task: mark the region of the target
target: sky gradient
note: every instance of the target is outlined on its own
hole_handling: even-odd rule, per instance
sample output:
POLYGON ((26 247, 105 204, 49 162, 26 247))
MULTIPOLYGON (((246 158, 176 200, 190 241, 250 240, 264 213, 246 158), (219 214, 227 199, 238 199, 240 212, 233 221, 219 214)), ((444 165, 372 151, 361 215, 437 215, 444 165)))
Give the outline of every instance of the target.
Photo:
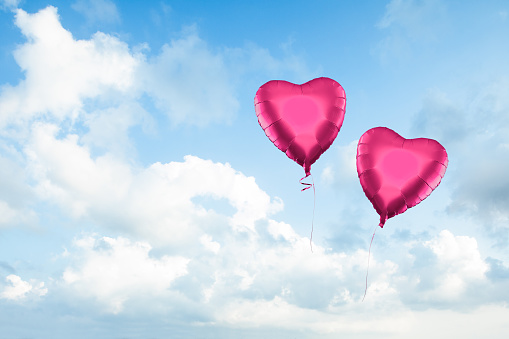
POLYGON ((302 1, 254 2, 77 0, 73 2, 1 0, 0 5, 0 313, 0 332, 7 338, 370 338, 508 338, 509 332, 509 4, 505 1, 302 1), (309 244, 313 206, 313 190, 300 191, 303 169, 272 145, 258 124, 252 100, 259 86, 270 80, 284 80, 300 84, 322 75, 338 81, 345 89, 347 101, 343 126, 333 144, 310 169, 317 187, 312 253, 309 244), (367 295, 363 302, 369 242, 379 217, 360 187, 355 165, 357 140, 366 130, 379 126, 390 128, 406 138, 433 138, 448 151, 449 166, 440 186, 422 203, 391 219, 376 234, 372 245, 367 295))

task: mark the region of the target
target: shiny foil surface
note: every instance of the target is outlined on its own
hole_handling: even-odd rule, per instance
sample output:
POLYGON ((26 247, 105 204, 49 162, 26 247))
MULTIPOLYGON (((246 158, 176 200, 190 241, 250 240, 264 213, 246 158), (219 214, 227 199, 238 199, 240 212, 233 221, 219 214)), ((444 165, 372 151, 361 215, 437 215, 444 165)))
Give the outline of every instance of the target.
POLYGON ((439 184, 445 173, 448 163, 448 158, 445 148, 435 140, 423 138, 411 139, 405 139, 391 129, 384 127, 377 127, 369 130, 362 135, 358 142, 356 162, 359 179, 364 192, 380 216, 380 227, 384 227, 386 220, 404 212, 424 200, 439 184))
POLYGON ((255 110, 260 125, 269 139, 273 142, 275 146, 304 168, 307 177, 310 173, 311 165, 329 148, 336 137, 343 123, 346 103, 346 98, 344 90, 338 82, 329 78, 321 77, 300 85, 280 80, 273 80, 266 83, 259 88, 254 99, 255 110))

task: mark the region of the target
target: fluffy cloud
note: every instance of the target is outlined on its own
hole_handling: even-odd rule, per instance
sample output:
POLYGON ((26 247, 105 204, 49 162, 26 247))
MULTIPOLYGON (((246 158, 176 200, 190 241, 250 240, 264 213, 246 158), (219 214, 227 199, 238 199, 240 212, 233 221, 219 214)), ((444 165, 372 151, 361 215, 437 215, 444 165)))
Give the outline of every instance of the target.
POLYGON ((4 201, 0 201, 0 227, 6 227, 10 226, 24 224, 22 225, 33 224, 37 220, 37 216, 32 210, 24 209, 20 209, 14 208, 4 201))
POLYGON ((75 241, 75 246, 78 250, 78 254, 74 258, 73 266, 66 269, 62 277, 64 284, 72 289, 82 298, 94 298, 99 304, 104 305, 107 312, 117 313, 122 311, 125 300, 141 295, 145 298, 164 295, 175 279, 186 274, 189 260, 180 256, 163 256, 159 258, 150 257, 151 246, 145 242, 132 242, 125 238, 95 237, 90 236, 75 241))
MULTIPOLYGON (((59 128, 50 124, 34 124, 32 138, 24 150, 31 165, 30 172, 37 184, 35 189, 41 198, 57 204, 74 218, 88 220, 111 230, 147 240, 134 242, 121 238, 96 237, 79 239, 70 253, 72 264, 64 273, 63 280, 73 293, 97 300, 104 300, 106 312, 130 312, 133 305, 139 304, 135 291, 149 289, 160 299, 178 303, 206 322, 231 322, 231 308, 260 300, 282 303, 291 309, 314 310, 325 314, 338 312, 354 304, 363 295, 364 269, 367 262, 367 252, 358 250, 350 254, 336 253, 317 245, 311 254, 308 238, 298 235, 289 224, 269 219, 272 214, 282 209, 282 202, 278 199, 272 199, 256 185, 254 178, 246 176, 227 165, 188 156, 182 162, 156 163, 146 168, 138 168, 108 154, 92 158, 88 147, 80 145, 80 137, 72 134, 58 138, 59 128), (181 257, 178 267, 185 267, 185 273, 166 279, 159 290, 150 285, 163 270, 153 267, 163 267, 171 272, 170 268, 161 263, 165 257, 150 257, 149 252, 152 245, 161 253, 173 258, 177 252, 181 257), (200 196, 218 200, 225 199, 233 209, 211 209, 200 196), (135 267, 145 265, 154 268, 143 277, 138 276, 135 267), (120 283, 106 272, 106 266, 122 279, 120 283)), ((375 259, 371 260, 369 296, 384 299, 398 294, 388 282, 397 272, 397 265, 389 261, 379 262, 375 259)), ((171 312, 162 305, 162 312, 171 312)))
POLYGON ((487 280, 486 275, 489 266, 481 257, 475 238, 464 236, 454 236, 449 230, 443 230, 437 237, 414 246, 410 252, 413 257, 412 269, 408 273, 408 283, 414 287, 410 289, 402 288, 405 292, 403 296, 409 304, 419 308, 423 305, 434 305, 439 308, 448 307, 455 304, 459 307, 479 303, 478 295, 475 291, 480 288, 486 288, 490 285, 487 280))
POLYGON ((141 126, 143 132, 147 134, 156 134, 156 123, 152 117, 139 103, 128 101, 117 105, 101 109, 97 109, 85 114, 83 120, 83 124, 88 128, 88 132, 83 135, 82 139, 82 143, 99 153, 104 151, 126 158, 135 158, 137 151, 133 146, 129 134, 129 130, 134 126, 141 126))
POLYGON ((103 312, 135 314, 146 312, 182 317, 205 326, 211 324, 240 328, 255 328, 261 325, 282 329, 305 331, 326 334, 341 332, 359 333, 369 326, 385 333, 407 332, 418 323, 408 310, 427 308, 461 310, 467 305, 479 305, 479 292, 490 288, 493 295, 497 294, 485 277, 489 267, 481 258, 475 239, 463 236, 456 236, 445 230, 430 240, 415 242, 411 245, 412 265, 406 267, 403 259, 400 266, 388 260, 382 262, 375 258, 371 261, 369 291, 364 303, 360 303, 363 293, 367 252, 360 250, 351 254, 332 252, 318 245, 310 252, 308 238, 300 236, 286 223, 269 220, 253 232, 245 234, 231 232, 219 239, 207 234, 200 237, 201 248, 196 247, 185 256, 155 254, 147 242, 134 242, 122 237, 87 236, 76 240, 73 247, 67 254, 70 263, 61 280, 72 299, 91 300, 100 305, 103 312), (373 312, 383 314, 375 320, 367 316, 373 312), (402 326, 394 329, 395 322, 401 322, 402 326), (370 311, 366 314, 366 304, 370 311))
MULTIPOLYGON (((464 236, 454 236, 450 231, 444 230, 433 240, 425 242, 424 245, 432 250, 439 259, 439 265, 442 271, 446 269, 446 280, 450 279, 453 281, 461 282, 461 286, 454 286, 454 290, 447 290, 444 294, 454 297, 460 294, 464 291, 463 284, 471 280, 481 280, 485 278, 485 274, 487 270, 487 265, 481 258, 475 238, 464 236)), ((448 288, 448 283, 444 282, 440 285, 446 289, 448 288)))
MULTIPOLYGON (((55 7, 50 6, 32 15, 17 8, 15 23, 28 40, 14 51, 15 60, 26 76, 16 86, 4 85, 0 90, 0 111, 4 112, 0 121, 0 128, 26 123, 35 118, 78 121, 91 110, 107 110, 113 107, 122 107, 122 101, 128 107, 134 107, 145 116, 141 98, 145 93, 159 110, 167 114, 173 124, 184 123, 203 126, 213 122, 227 122, 233 119, 239 107, 234 85, 255 74, 259 77, 260 72, 278 73, 309 73, 300 60, 293 56, 278 61, 266 50, 251 44, 241 48, 228 48, 213 50, 199 36, 194 26, 185 29, 181 37, 163 45, 159 53, 148 56, 149 49, 147 45, 134 47, 138 52, 132 52, 127 44, 114 36, 100 32, 95 33, 89 40, 76 40, 61 24, 55 7)), ((110 18, 115 18, 115 5, 108 1, 78 1, 73 5, 77 10, 98 11, 110 18)))
POLYGON ((25 78, 16 86, 4 85, 0 93, 0 109, 3 113, 0 122, 1 127, 26 121, 34 117, 47 115, 61 120, 67 117, 76 118, 82 109, 84 100, 111 91, 126 92, 133 84, 133 73, 138 61, 129 51, 127 45, 116 38, 98 31, 90 40, 74 40, 71 33, 63 28, 59 21, 56 8, 50 6, 34 14, 29 14, 19 8, 16 12, 16 24, 29 42, 18 47, 14 53, 16 61, 25 74, 25 78))
POLYGON ((48 289, 44 287, 44 282, 38 282, 32 279, 30 282, 22 280, 18 275, 11 274, 6 277, 6 281, 9 285, 4 287, 3 291, 0 294, 0 298, 11 300, 22 300, 28 298, 35 298, 43 296, 47 294, 48 289))
MULTIPOLYGON (((348 309, 356 309, 363 292, 363 276, 367 253, 362 250, 349 256, 341 253, 332 253, 319 246, 315 246, 314 253, 310 252, 309 239, 296 234, 290 225, 271 220, 255 232, 246 234, 231 232, 219 240, 207 235, 200 237, 202 248, 196 248, 185 256, 153 255, 149 244, 145 242, 133 242, 121 237, 116 238, 92 236, 86 236, 75 241, 72 249, 66 253, 66 260, 70 260, 69 266, 64 272, 61 282, 73 299, 93 300, 103 307, 104 312, 118 313, 123 312, 136 314, 149 303, 152 313, 174 314, 185 310, 187 316, 204 323, 254 327, 262 323, 281 328, 288 328, 306 316, 310 316, 330 327, 335 328, 333 314, 338 315, 348 309), (251 306, 259 309, 257 313, 250 316, 248 310, 251 306), (287 326, 278 322, 284 318, 287 326), (262 310, 272 310, 269 314, 262 310)), ((372 306, 378 309, 386 309, 387 298, 392 298, 396 293, 389 283, 398 268, 392 263, 372 260, 372 283, 369 294, 372 306)), ((310 327, 304 324, 299 329, 317 329, 317 323, 310 327)))
POLYGON ((472 237, 454 235, 450 230, 442 230, 438 235, 433 237, 425 236, 418 240, 411 240, 401 244, 409 249, 397 261, 399 269, 392 282, 398 292, 401 301, 404 306, 416 311, 437 310, 447 310, 463 312, 477 310, 484 305, 491 304, 505 307, 509 296, 505 287, 507 280, 506 264, 501 260, 489 257, 485 258, 480 250, 476 239, 472 237))
POLYGON ((30 207, 30 203, 32 203, 34 198, 33 189, 29 186, 24 168, 18 163, 21 157, 19 152, 12 147, 4 146, 2 151, 6 156, 0 155, 0 228, 23 224, 33 224, 37 219, 35 212, 30 207))
POLYGON ((34 126, 32 139, 25 151, 31 165, 30 169, 33 177, 37 182, 36 190, 40 197, 56 203, 76 217, 88 217, 105 226, 129 229, 160 243, 178 244, 183 240, 196 235, 201 226, 222 218, 214 210, 208 210, 192 199, 199 197, 209 197, 213 199, 226 199, 235 210, 234 214, 225 219, 233 229, 243 231, 254 231, 256 221, 264 218, 282 208, 282 202, 277 199, 271 201, 270 197, 258 187, 252 177, 247 177, 231 168, 228 164, 220 164, 190 156, 186 157, 184 163, 174 162, 166 164, 156 163, 145 169, 134 167, 109 154, 93 158, 88 148, 79 144, 79 136, 69 135, 62 139, 55 138, 59 129, 55 125, 41 124, 34 126))
MULTIPOLYGON (((58 205, 77 219, 88 220, 107 229, 141 240, 131 241, 124 237, 87 237, 76 241, 70 253, 71 262, 62 279, 74 299, 77 295, 103 305, 103 311, 112 313, 133 312, 149 302, 154 308, 151 312, 174 315, 175 307, 186 310, 185 316, 197 322, 251 327, 261 323, 278 327, 274 319, 286 319, 288 326, 307 316, 314 317, 331 331, 349 327, 346 318, 341 326, 333 324, 331 315, 358 311, 358 304, 363 294, 367 252, 358 249, 349 253, 335 252, 316 243, 311 254, 308 238, 298 235, 290 224, 270 219, 274 212, 281 210, 282 202, 269 196, 257 186, 254 178, 246 176, 227 165, 187 155, 183 162, 155 163, 146 168, 136 167, 109 154, 93 157, 77 135, 59 136, 59 128, 49 124, 36 124, 33 129, 32 138, 25 149, 38 194, 43 198, 58 205), (210 208, 202 197, 225 202, 232 208, 210 208), (248 316, 249 307, 267 311, 248 316), (141 274, 137 268, 143 266, 150 270, 141 274), (180 272, 165 277, 164 272, 180 272), (110 277, 107 267, 116 275, 110 277), (139 295, 140 290, 152 292, 139 295), (113 283, 118 275, 121 282, 113 283)), ((464 305, 475 306, 480 303, 476 289, 483 288, 493 295, 497 290, 486 277, 489 267, 480 255, 475 239, 443 231, 436 238, 412 240, 406 245, 411 256, 394 261, 371 257, 368 294, 365 303, 378 312, 405 312, 407 307, 419 309, 436 308, 462 309, 464 305)), ((302 330, 317 330, 315 326, 301 326, 302 330)))
MULTIPOLYGON (((3 124, 12 123, 17 115, 23 120, 37 120, 49 115, 59 121, 80 115, 87 132, 50 122, 30 121, 28 142, 23 142, 23 156, 15 169, 26 167, 36 196, 43 201, 55 204, 74 221, 84 221, 105 235, 79 236, 66 253, 64 268, 55 285, 65 291, 66 306, 79 308, 91 300, 102 312, 118 314, 155 315, 202 325, 253 328, 261 326, 324 333, 343 331, 358 333, 368 328, 391 334, 407 331, 414 323, 408 308, 429 308, 462 309, 463 300, 470 305, 479 305, 478 290, 495 295, 506 285, 507 264, 494 258, 484 262, 474 239, 443 231, 438 237, 397 242, 411 254, 387 261, 377 254, 371 260, 367 299, 361 304, 368 253, 355 245, 346 253, 315 245, 311 254, 308 238, 302 236, 289 224, 276 220, 274 214, 284 208, 281 200, 271 197, 259 187, 254 179, 225 164, 188 156, 181 161, 140 166, 121 158, 122 148, 128 141, 127 132, 131 126, 146 123, 150 129, 151 119, 136 96, 145 91, 174 123, 203 124, 231 119, 238 106, 233 90, 231 70, 227 59, 245 59, 246 50, 214 51, 192 30, 163 47, 160 53, 150 57, 135 55, 118 39, 98 32, 91 40, 76 40, 60 26, 55 9, 50 7, 32 16, 19 10, 17 24, 30 40, 19 48, 16 56, 26 73, 26 79, 14 87, 5 86, 0 95, 0 106, 10 114, 3 124), (76 76, 68 84, 50 58, 59 49, 65 57, 63 68, 76 76), (46 86, 70 92, 66 95, 39 95, 46 86), (55 84, 49 82, 45 67, 56 71, 55 84), (96 62, 104 72, 85 72, 96 62), (122 104, 107 93, 131 98, 122 104), (90 109, 88 99, 105 98, 90 109), (107 153, 94 154, 93 147, 105 148, 107 153), (39 65, 31 53, 40 53, 43 57, 39 65), (210 207, 209 201, 216 202, 219 207, 210 207), (117 60, 114 66, 108 63, 110 58, 117 60), (197 92, 204 101, 194 100, 197 92)), ((321 176, 327 181, 339 173, 343 181, 357 183, 354 159, 356 140, 339 149, 340 168, 332 166, 321 176)), ((45 294, 45 285, 10 275, 2 295, 4 299, 17 299, 45 294)), ((258 65, 255 57, 249 59, 257 69, 281 68, 281 64, 265 50, 253 47, 247 51, 267 62, 268 66, 258 65)), ((5 200, 4 213, 12 222, 19 214, 9 214, 29 194, 25 193, 5 200)), ((24 175, 12 182, 0 181, 0 185, 26 188, 24 175)), ((441 121, 439 116, 427 116, 428 122, 420 126, 425 129, 441 121)), ((388 16, 386 25, 393 25, 395 19, 388 16)), ((5 176, 17 179, 12 170, 5 176)), ((499 301, 507 302, 504 294, 499 301)))

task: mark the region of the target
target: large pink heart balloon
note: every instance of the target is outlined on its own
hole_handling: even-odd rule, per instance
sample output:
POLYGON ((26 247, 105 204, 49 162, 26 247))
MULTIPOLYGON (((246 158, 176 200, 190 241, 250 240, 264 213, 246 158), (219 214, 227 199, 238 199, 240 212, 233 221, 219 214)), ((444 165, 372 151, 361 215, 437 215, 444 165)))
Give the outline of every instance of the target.
POLYGON ((300 85, 295 84, 285 81, 269 81, 259 88, 254 98, 255 108, 259 123, 268 137, 278 149, 285 153, 288 157, 304 167, 306 175, 310 175, 310 167, 330 146, 338 134, 344 119, 346 100, 345 93, 341 85, 337 82, 329 78, 321 77, 300 85))
POLYGON ((427 197, 439 184, 445 173, 448 163, 448 158, 445 148, 435 140, 423 138, 413 139, 405 139, 395 132, 385 127, 377 127, 369 130, 363 134, 359 140, 356 159, 358 175, 364 192, 380 216, 380 228, 384 225, 387 219, 404 212, 409 208, 415 206, 427 197))

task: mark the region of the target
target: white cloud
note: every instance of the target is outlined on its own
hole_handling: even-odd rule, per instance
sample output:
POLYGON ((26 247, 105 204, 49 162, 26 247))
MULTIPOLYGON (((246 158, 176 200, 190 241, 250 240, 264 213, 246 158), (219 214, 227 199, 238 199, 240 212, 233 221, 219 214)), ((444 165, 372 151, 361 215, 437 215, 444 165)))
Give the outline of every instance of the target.
POLYGON ((14 57, 26 76, 17 86, 3 85, 0 94, 0 109, 3 113, 0 122, 1 127, 26 121, 34 117, 43 117, 47 115, 61 120, 67 117, 76 118, 83 106, 83 99, 92 98, 112 91, 125 92, 133 86, 133 72, 138 62, 130 53, 127 45, 116 38, 100 32, 94 34, 91 40, 74 40, 71 33, 63 28, 59 21, 56 8, 51 6, 31 15, 20 9, 16 11, 16 24, 29 41, 15 49, 14 57))
MULTIPOLYGON (((259 70, 283 74, 291 71, 305 73, 306 69, 297 59, 277 60, 265 49, 256 47, 214 50, 192 31, 164 46, 161 53, 145 60, 142 55, 133 55, 125 44, 117 39, 100 33, 89 40, 77 41, 60 26, 55 9, 49 8, 34 15, 18 12, 19 24, 30 40, 17 51, 27 76, 17 87, 5 87, 0 95, 0 105, 11 108, 27 120, 43 118, 44 112, 59 119, 72 118, 79 114, 89 131, 83 133, 50 123, 33 122, 19 167, 27 167, 37 195, 45 202, 55 203, 76 220, 84 220, 95 228, 123 235, 79 237, 62 260, 68 263, 58 284, 64 287, 69 307, 91 299, 103 312, 141 314, 148 310, 157 316, 186 317, 204 325, 252 328, 263 326, 324 334, 349 333, 356 334, 375 329, 389 335, 407 337, 416 321, 409 309, 420 303, 425 308, 461 309, 463 299, 474 300, 477 288, 494 291, 485 276, 487 269, 474 238, 457 236, 446 230, 437 237, 409 245, 402 242, 394 244, 410 249, 411 256, 385 261, 378 255, 371 257, 368 297, 361 305, 368 252, 356 249, 347 254, 315 244, 311 253, 308 238, 302 236, 288 223, 271 219, 273 214, 283 208, 282 201, 271 197, 259 187, 254 179, 225 164, 187 155, 182 161, 154 164, 144 167, 127 162, 121 155, 131 126, 145 123, 150 130, 152 121, 135 96, 122 105, 106 92, 113 91, 123 99, 134 93, 147 92, 174 122, 202 125, 232 119, 238 104, 232 90, 242 76, 234 76, 232 70, 245 74, 259 70), (69 82, 68 98, 39 96, 39 89, 48 86, 58 89, 67 84, 57 71, 56 85, 48 82, 45 67, 57 67, 49 62, 36 64, 28 52, 40 52, 48 61, 57 49, 52 44, 60 46, 67 58, 62 67, 79 78, 69 82), (127 65, 127 76, 76 72, 75 67, 89 67, 94 59, 103 67, 112 66, 105 60, 118 55, 121 64, 127 65), (210 208, 200 201, 200 196, 226 202, 232 209, 210 208), (103 95, 109 98, 90 109, 83 102, 103 95), (108 150, 98 156, 93 151, 94 146, 108 150), (197 92, 203 101, 194 99, 197 92), (247 60, 248 68, 240 67, 247 60)), ((339 148, 339 166, 330 165, 322 175, 322 179, 358 185, 355 163, 356 140, 339 148)), ((12 275, 2 293, 16 299, 46 293, 44 286, 12 275)), ((17 205, 29 192, 0 203, 4 217, 13 222, 26 205, 17 205)), ((8 177, 23 187, 25 179, 8 173, 8 177)), ((501 117, 505 111, 503 101, 495 101, 501 117)), ((395 25, 396 19, 388 16, 385 26, 395 25)))
POLYGON ((282 202, 278 199, 271 201, 270 197, 259 188, 252 177, 247 177, 231 168, 229 164, 221 164, 187 155, 184 162, 173 162, 166 164, 156 163, 145 169, 134 167, 109 154, 93 159, 88 148, 79 144, 79 136, 69 135, 62 139, 55 138, 59 129, 53 125, 35 124, 32 137, 25 151, 31 165, 30 170, 37 183, 36 190, 40 197, 56 203, 76 217, 90 218, 106 226, 130 230, 161 243, 179 244, 183 240, 196 235, 201 226, 222 218, 213 211, 209 211, 192 201, 195 197, 206 196, 216 199, 226 199, 235 210, 234 214, 224 219, 233 229, 240 231, 253 231, 257 220, 263 219, 282 208, 282 202))
POLYGON ((207 234, 204 235, 200 237, 200 239, 201 244, 205 247, 204 248, 214 253, 214 254, 218 254, 219 251, 221 247, 220 243, 213 241, 211 236, 207 234))
POLYGON ((32 224, 38 219, 34 211, 23 208, 14 208, 4 201, 0 201, 0 228, 5 227, 22 224, 26 225, 28 224, 32 224))
POLYGON ((395 280, 402 302, 410 308, 415 310, 436 309, 464 310, 477 308, 487 300, 495 300, 500 303, 504 303, 506 298, 500 294, 500 287, 486 278, 490 267, 481 255, 475 238, 466 236, 456 236, 448 230, 443 230, 437 236, 425 241, 412 241, 406 244, 409 248, 407 255, 401 258, 399 262, 401 266, 401 276, 395 280))
MULTIPOLYGON (((48 124, 36 124, 26 150, 38 194, 81 220, 91 220, 97 225, 143 240, 132 242, 123 237, 92 237, 80 239, 66 257, 72 260, 63 277, 75 299, 77 294, 105 306, 105 313, 136 312, 150 301, 155 313, 174 314, 173 305, 184 308, 189 317, 210 324, 214 323, 237 327, 254 327, 264 324, 285 328, 274 320, 288 317, 287 326, 298 324, 302 317, 311 316, 332 332, 350 328, 346 319, 338 325, 331 320, 347 311, 359 314, 358 303, 364 293, 364 277, 367 260, 367 251, 358 250, 348 254, 335 252, 316 244, 310 252, 309 238, 300 236, 289 224, 268 218, 282 207, 282 202, 267 195, 251 177, 247 177, 230 166, 186 155, 184 162, 156 163, 146 168, 136 167, 109 154, 93 158, 76 134, 58 137, 58 127, 48 124), (227 201, 234 211, 207 208, 194 198, 203 196, 227 201), (176 252, 181 256, 176 267, 185 268, 185 274, 163 276, 170 265, 163 257, 174 258, 176 252), (277 309, 279 313, 260 312, 250 317, 245 312, 251 307, 267 311, 277 309), (139 275, 130 269, 145 265, 151 269, 148 273, 139 275), (150 256, 152 245, 158 252, 158 256, 150 256), (149 289, 148 295, 136 292, 149 289), (105 267, 116 268, 109 273, 105 267)), ((487 266, 481 258, 475 239, 459 236, 445 230, 436 238, 415 243, 410 248, 414 259, 404 258, 399 262, 371 257, 368 294, 365 303, 377 311, 403 315, 408 308, 461 308, 462 297, 468 304, 479 305, 475 290, 483 287, 490 288, 489 281, 484 278, 487 266)), ((318 331, 318 325, 301 325, 298 329, 318 331)))
POLYGON ((124 156, 127 158, 135 158, 136 151, 133 146, 129 137, 129 128, 141 125, 143 131, 148 134, 156 134, 156 123, 152 116, 137 102, 127 102, 116 106, 114 106, 103 109, 94 110, 84 115, 83 124, 88 127, 88 131, 81 139, 83 143, 93 149, 97 148, 119 156, 124 156))
POLYGON ((481 282, 486 279, 485 274, 488 270, 488 266, 485 261, 481 258, 475 238, 464 236, 454 236, 450 231, 444 230, 434 239, 424 243, 424 246, 430 248, 438 258, 437 273, 440 277, 436 283, 437 287, 434 293, 441 298, 453 300, 459 298, 466 290, 468 284, 471 283, 481 282))
MULTIPOLYGON (((183 123, 202 126, 212 123, 231 122, 239 108, 235 85, 256 78, 262 79, 261 74, 288 74, 309 77, 311 73, 301 59, 287 53, 282 60, 273 57, 268 50, 249 44, 242 48, 225 48, 214 50, 199 36, 194 25, 185 29, 181 37, 164 45, 159 53, 147 57, 149 47, 145 44, 133 47, 132 52, 126 43, 111 35, 99 32, 86 40, 75 40, 70 32, 62 27, 55 7, 50 6, 32 15, 17 8, 15 22, 27 40, 14 51, 15 59, 26 77, 14 86, 7 84, 0 88, 0 111, 4 112, 0 121, 0 128, 5 135, 9 126, 18 126, 39 119, 62 121, 69 118, 72 124, 83 119, 98 123, 97 113, 103 111, 108 114, 113 108, 136 110, 130 117, 141 117, 145 123, 150 120, 144 110, 141 97, 146 93, 159 110, 167 114, 173 124, 183 123)), ((99 12, 109 18, 115 18, 116 9, 113 3, 105 0, 83 1, 75 2, 75 7, 79 9, 89 8, 84 13, 99 12)))
POLYGON ((120 22, 120 16, 117 9, 115 3, 109 0, 78 0, 71 5, 72 8, 78 12, 83 14, 87 20, 89 24, 100 23, 116 23, 120 22))
POLYGON ((225 64, 224 57, 221 53, 212 51, 196 32, 195 28, 189 28, 184 37, 173 41, 163 46, 160 54, 150 59, 139 70, 138 76, 144 88, 154 100, 157 107, 170 116, 173 123, 179 124, 184 122, 201 126, 214 122, 231 121, 239 107, 229 70, 225 64))
POLYGON ((81 298, 92 298, 106 307, 106 312, 117 313, 122 312, 125 302, 140 295, 147 298, 164 295, 176 278, 187 275, 187 267, 189 259, 179 256, 163 256, 159 258, 155 258, 150 255, 151 247, 147 242, 132 242, 125 238, 119 237, 115 238, 90 236, 76 240, 74 244, 77 250, 78 254, 73 253, 73 263, 63 272, 62 281, 81 298))
MULTIPOLYGON (((202 322, 238 327, 256 327, 263 324, 287 329, 291 324, 301 330, 311 329, 321 332, 331 332, 319 328, 318 322, 337 329, 348 325, 346 321, 339 326, 333 324, 344 311, 358 309, 363 290, 363 277, 367 256, 366 251, 359 251, 349 256, 341 253, 332 253, 317 245, 311 254, 308 238, 301 237, 287 224, 270 221, 268 225, 269 231, 259 227, 255 233, 241 234, 232 231, 221 239, 221 246, 208 235, 204 235, 199 239, 204 248, 196 248, 185 257, 165 255, 153 256, 148 242, 133 242, 121 237, 116 238, 89 236, 77 239, 65 259, 71 262, 62 277, 62 282, 68 289, 68 298, 90 300, 102 305, 105 312, 137 314, 149 304, 152 313, 173 314, 184 308, 190 317, 199 316, 202 322), (306 316, 312 316, 317 323, 296 325, 306 316), (259 312, 247 314, 248 307, 255 307, 259 312), (272 309, 270 313, 262 311, 272 309)), ((377 309, 385 309, 387 301, 396 295, 389 282, 398 269, 394 264, 387 261, 383 263, 373 259, 371 269, 372 285, 366 302, 377 309)))
POLYGON ((35 189, 42 198, 50 197, 66 205, 74 216, 87 215, 89 205, 96 199, 98 204, 103 204, 109 199, 119 199, 125 196, 130 182, 130 169, 123 164, 117 162, 110 156, 106 155, 92 161, 88 148, 77 145, 78 135, 69 135, 63 140, 55 140, 54 135, 59 131, 55 125, 35 124, 31 145, 26 148, 26 152, 32 174, 38 183, 35 189), (96 196, 103 188, 108 192, 106 197, 96 196))
POLYGON ((48 289, 44 287, 44 282, 38 282, 35 280, 31 280, 30 282, 22 280, 19 276, 13 274, 9 274, 5 280, 10 284, 4 288, 0 294, 0 298, 11 300, 23 300, 27 298, 35 298, 43 296, 47 294, 48 289))
POLYGON ((17 8, 20 2, 20 0, 2 0, 0 3, 0 8, 13 9, 17 8))
POLYGON ((33 190, 28 183, 25 168, 23 168, 22 154, 15 149, 12 145, 4 145, 0 149, 0 228, 21 225, 27 225, 34 224, 37 219, 35 212, 30 207, 34 200, 34 194, 33 190))
POLYGON ((369 313, 356 310, 355 315, 349 315, 348 312, 342 313, 326 313, 310 309, 300 308, 287 302, 280 297, 276 297, 271 300, 241 301, 227 306, 225 312, 221 316, 222 322, 241 327, 252 327, 265 326, 273 328, 283 328, 289 330, 298 330, 298 332, 309 331, 316 335, 318 333, 322 337, 330 334, 332 338, 345 333, 353 336, 360 333, 365 333, 367 329, 381 333, 394 335, 408 331, 413 317, 407 312, 392 312, 390 316, 383 313, 376 317, 369 317, 369 313))
MULTIPOLYGON (((282 208, 282 202, 271 198, 257 186, 254 178, 246 176, 227 165, 186 155, 184 162, 156 163, 146 168, 135 167, 109 154, 93 158, 76 134, 58 138, 58 129, 55 125, 39 124, 34 126, 32 138, 26 149, 39 195, 69 211, 73 217, 92 221, 98 225, 143 239, 145 253, 149 252, 149 243, 164 253, 179 253, 189 259, 188 274, 175 281, 172 291, 183 295, 185 299, 179 301, 212 321, 230 321, 229 308, 263 299, 281 302, 291 308, 316 310, 324 314, 341 312, 358 302, 362 296, 367 253, 359 250, 349 254, 333 252, 315 244, 311 253, 308 238, 300 236, 289 224, 269 219, 272 214, 282 208), (199 203, 196 197, 224 199, 234 208, 232 212, 207 208, 199 203), (203 310, 198 311, 197 301, 205 305, 203 310)), ((375 308, 384 309, 390 299, 398 309, 425 303, 429 307, 448 305, 465 297, 470 301, 476 297, 471 294, 474 286, 488 286, 484 275, 488 267, 481 258, 475 238, 457 237, 445 230, 435 239, 414 246, 412 265, 390 261, 371 260, 368 296, 375 308)), ((94 263, 105 259, 96 250, 97 239, 88 244, 77 246, 88 251, 91 262, 66 271, 65 281, 72 282, 74 278, 86 281, 80 290, 98 281, 100 273, 94 272, 94 263)), ((127 286, 119 295, 112 286, 103 296, 92 294, 93 298, 109 300, 109 312, 120 312, 133 292, 127 286)), ((110 265, 121 257, 112 254, 110 265)), ((119 244, 131 247, 123 239, 119 244)))

